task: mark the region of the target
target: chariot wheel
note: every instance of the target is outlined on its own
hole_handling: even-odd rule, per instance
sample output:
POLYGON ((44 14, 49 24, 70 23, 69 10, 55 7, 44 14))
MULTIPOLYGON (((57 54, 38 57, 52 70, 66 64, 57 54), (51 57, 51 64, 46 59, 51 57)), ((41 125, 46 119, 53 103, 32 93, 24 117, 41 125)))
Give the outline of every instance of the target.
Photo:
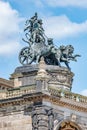
POLYGON ((20 51, 19 56, 19 60, 22 65, 28 65, 31 60, 32 56, 31 58, 30 49, 30 47, 25 47, 20 51))

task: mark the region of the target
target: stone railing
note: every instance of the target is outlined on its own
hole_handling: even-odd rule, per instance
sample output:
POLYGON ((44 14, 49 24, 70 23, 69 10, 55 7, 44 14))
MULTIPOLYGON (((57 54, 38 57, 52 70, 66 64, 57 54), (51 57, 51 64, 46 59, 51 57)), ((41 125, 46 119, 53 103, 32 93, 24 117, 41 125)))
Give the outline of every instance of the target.
POLYGON ((35 86, 23 86, 25 87, 11 89, 7 91, 3 92, 5 91, 0 92, 0 100, 5 99, 14 98, 15 97, 19 97, 26 94, 35 93, 36 89, 35 86))
MULTIPOLYGON (((19 97, 23 95, 34 93, 36 93, 36 86, 34 85, 32 86, 25 86, 18 88, 14 88, 7 91, 0 91, 0 100, 5 99, 14 98, 15 97, 19 97)), ((52 88, 54 87, 49 87, 48 90, 49 93, 53 96, 65 99, 69 99, 76 102, 85 103, 87 104, 87 97, 85 96, 81 96, 83 95, 73 93, 69 91, 65 91, 61 89, 62 90, 56 89, 52 88)))
POLYGON ((69 99, 74 101, 79 102, 87 103, 87 97, 85 96, 81 96, 83 95, 73 93, 69 91, 65 91, 61 89, 61 90, 56 89, 49 87, 49 93, 50 91, 51 95, 56 96, 60 98, 62 98, 62 97, 66 99, 69 99))

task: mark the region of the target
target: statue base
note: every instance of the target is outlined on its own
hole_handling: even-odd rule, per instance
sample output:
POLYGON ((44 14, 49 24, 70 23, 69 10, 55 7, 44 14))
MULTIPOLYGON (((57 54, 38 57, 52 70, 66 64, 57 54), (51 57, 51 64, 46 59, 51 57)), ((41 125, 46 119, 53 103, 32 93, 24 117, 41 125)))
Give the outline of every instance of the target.
MULTIPOLYGON (((45 65, 45 70, 47 74, 47 76, 45 76, 44 81, 44 82, 46 81, 48 88, 50 87, 56 89, 62 89, 70 91, 71 89, 73 78, 74 74, 71 71, 64 67, 62 67, 51 65, 45 65), (47 77, 48 75, 48 79, 47 77)), ((11 75, 10 80, 12 80, 14 83, 14 87, 33 86, 37 86, 37 82, 37 78, 36 78, 38 74, 38 72, 40 68, 39 69, 39 64, 33 64, 31 65, 21 66, 16 68, 13 74, 11 75)), ((40 76, 40 79, 38 79, 39 80, 41 81, 42 79, 41 80, 42 76, 42 73, 40 76)))

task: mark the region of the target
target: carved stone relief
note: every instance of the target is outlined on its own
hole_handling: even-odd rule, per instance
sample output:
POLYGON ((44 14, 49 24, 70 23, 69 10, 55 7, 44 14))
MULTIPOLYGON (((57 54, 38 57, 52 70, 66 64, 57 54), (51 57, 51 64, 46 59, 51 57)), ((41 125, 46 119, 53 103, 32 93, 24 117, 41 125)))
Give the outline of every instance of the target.
POLYGON ((52 110, 53 109, 49 109, 49 110, 45 108, 40 107, 36 107, 33 109, 32 116, 32 130, 53 130, 54 125, 53 121, 54 123, 53 119, 54 121, 54 116, 52 110))

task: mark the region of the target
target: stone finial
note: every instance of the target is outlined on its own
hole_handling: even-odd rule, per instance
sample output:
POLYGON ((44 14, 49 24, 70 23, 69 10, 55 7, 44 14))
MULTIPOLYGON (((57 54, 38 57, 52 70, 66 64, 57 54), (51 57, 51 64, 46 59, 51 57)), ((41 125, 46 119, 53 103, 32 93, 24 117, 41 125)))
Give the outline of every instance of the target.
POLYGON ((44 57, 41 57, 40 63, 39 64, 39 68, 43 68, 44 70, 46 63, 45 65, 44 57))
POLYGON ((37 85, 36 89, 37 91, 41 91, 42 92, 43 91, 48 92, 48 83, 47 83, 49 79, 48 73, 46 71, 46 65, 43 57, 42 57, 39 63, 39 70, 38 70, 36 78, 37 83, 36 87, 37 85))
POLYGON ((39 78, 47 78, 48 77, 47 73, 45 69, 46 69, 46 65, 44 59, 44 57, 41 57, 41 59, 39 63, 39 69, 36 77, 39 78))

